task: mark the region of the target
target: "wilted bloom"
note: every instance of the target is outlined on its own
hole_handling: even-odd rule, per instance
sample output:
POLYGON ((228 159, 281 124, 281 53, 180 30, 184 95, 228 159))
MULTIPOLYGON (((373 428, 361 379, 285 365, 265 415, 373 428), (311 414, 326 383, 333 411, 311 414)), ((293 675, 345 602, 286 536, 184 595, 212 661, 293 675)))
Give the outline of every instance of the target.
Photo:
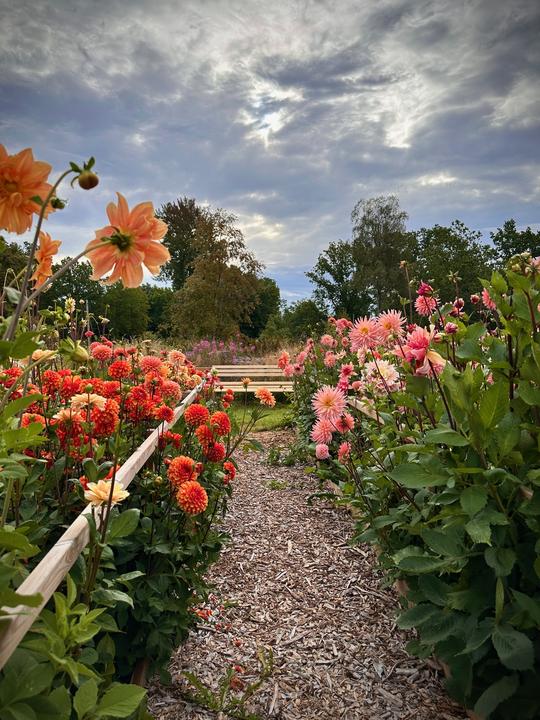
MULTIPOLYGON (((32 214, 40 214, 41 206, 31 198, 38 197, 45 200, 52 186, 46 182, 52 167, 46 163, 34 160, 32 150, 28 148, 14 155, 8 155, 4 146, 0 144, 0 230, 21 234, 29 230, 32 224, 32 214)), ((45 217, 50 213, 51 209, 50 203, 45 211, 45 217)))
POLYGON ((357 320, 350 331, 349 336, 351 343, 351 348, 354 352, 360 349, 366 349, 375 347, 381 340, 381 335, 378 322, 373 318, 364 317, 357 320))
POLYGON ((322 444, 316 444, 316 451, 315 449, 316 458, 319 460, 325 460, 329 458, 330 456, 328 445, 320 443, 322 444))
POLYGON ((48 278, 52 276, 52 257, 57 253, 62 241, 53 241, 48 233, 40 230, 39 237, 39 246, 35 253, 35 258, 37 265, 30 279, 35 283, 36 287, 43 285, 48 278))
POLYGON ((484 288, 481 293, 482 301, 485 307, 490 310, 496 310, 496 304, 491 297, 487 289, 484 288))
POLYGON ((30 359, 34 362, 45 362, 45 361, 53 358, 56 354, 56 350, 49 350, 37 349, 32 354, 30 359))
POLYGON ((393 392, 399 388, 399 375, 396 367, 386 360, 381 359, 376 362, 372 361, 367 363, 364 368, 365 380, 380 392, 387 391, 393 392))
POLYGON ((317 417, 326 419, 332 422, 338 419, 342 414, 346 406, 346 397, 344 392, 337 388, 328 385, 324 385, 313 395, 312 405, 316 413, 317 417))
POLYGON ((137 287, 143 282, 143 263, 153 275, 157 275, 161 266, 170 259, 169 251, 161 242, 167 230, 167 224, 155 217, 153 204, 150 202, 140 203, 130 210, 124 197, 118 192, 118 204, 108 203, 107 212, 110 224, 96 231, 96 237, 86 246, 86 252, 94 270, 92 278, 98 280, 112 270, 105 282, 109 285, 121 279, 125 287, 137 287))
POLYGON ((314 442, 327 444, 331 442, 333 434, 335 428, 333 423, 324 418, 320 418, 314 424, 310 434, 310 437, 314 442))
POLYGON ((74 298, 70 297, 68 297, 65 302, 65 311, 70 314, 73 314, 76 308, 76 303, 74 298))
POLYGON ((341 433, 345 433, 350 431, 354 429, 355 423, 354 419, 350 413, 345 412, 342 416, 335 421, 335 426, 337 430, 341 433))
MULTIPOLYGON (((88 483, 87 488, 84 493, 85 499, 93 505, 98 506, 104 503, 108 503, 111 491, 112 480, 100 480, 96 483, 88 483)), ((112 495, 111 504, 114 505, 120 502, 129 496, 129 492, 124 489, 119 483, 115 483, 112 495)))

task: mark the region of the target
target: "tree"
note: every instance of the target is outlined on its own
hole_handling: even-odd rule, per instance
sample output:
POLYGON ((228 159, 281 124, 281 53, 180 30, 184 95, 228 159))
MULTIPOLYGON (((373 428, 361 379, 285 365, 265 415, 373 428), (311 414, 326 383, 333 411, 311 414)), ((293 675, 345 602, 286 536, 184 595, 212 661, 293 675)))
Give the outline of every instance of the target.
POLYGON ((358 288, 358 275, 355 264, 352 243, 341 240, 337 242, 331 242, 328 248, 320 254, 314 267, 306 275, 315 286, 314 297, 318 304, 327 308, 330 307, 336 316, 346 316, 352 319, 368 313, 371 301, 368 290, 358 288))
POLYGON ((147 330, 149 319, 149 303, 145 291, 141 288, 125 288, 119 283, 115 283, 106 290, 103 301, 105 316, 110 320, 109 331, 112 337, 119 338, 131 338, 140 336, 147 330))
POLYGON ((192 263, 192 272, 180 290, 176 292, 171 306, 171 319, 174 335, 184 338, 199 338, 209 336, 224 339, 238 332, 240 324, 249 322, 250 315, 257 303, 258 292, 257 279, 262 266, 247 248, 241 231, 236 225, 237 217, 219 209, 199 218, 194 238, 195 258, 192 263))
POLYGON ((256 304, 250 314, 248 322, 240 324, 240 330, 246 335, 253 338, 259 337, 264 330, 270 317, 279 311, 280 305, 280 291, 276 282, 272 279, 267 277, 257 278, 256 284, 257 294, 257 299, 256 304))
POLYGON ((169 306, 173 299, 174 293, 171 288, 148 284, 140 286, 145 293, 148 303, 148 330, 158 334, 166 338, 170 333, 170 317, 169 306))
POLYGON ((416 269, 417 279, 429 282, 439 293, 441 300, 448 301, 453 300, 457 294, 467 302, 471 294, 479 291, 479 277, 488 278, 495 264, 496 255, 494 250, 481 241, 481 233, 468 228, 461 222, 456 220, 448 227, 437 225, 431 228, 423 228, 416 233, 419 247, 416 269))
POLYGON ((353 226, 352 237, 353 256, 355 267, 354 283, 362 291, 367 291, 371 295, 374 308, 377 312, 399 305, 399 297, 405 297, 407 293, 406 279, 400 269, 400 261, 405 260, 412 263, 416 254, 416 239, 413 233, 407 233, 405 223, 408 217, 407 213, 400 208, 398 198, 392 195, 388 195, 359 201, 354 208, 351 217, 353 226))
MULTIPOLYGON (((41 296, 40 303, 41 307, 51 307, 57 304, 63 305, 69 296, 77 300, 87 300, 89 312, 95 316, 103 312, 103 300, 105 293, 105 287, 99 282, 91 279, 92 267, 88 261, 82 260, 71 267, 50 286, 41 296)), ((53 273, 65 266, 72 259, 68 257, 53 266, 53 273)))
POLYGON ((498 255, 498 261, 502 265, 514 255, 529 251, 535 257, 540 256, 540 231, 535 232, 529 227, 522 231, 517 229, 515 220, 511 219, 505 222, 502 229, 498 228, 496 232, 491 233, 491 239, 494 245, 498 255))
POLYGON ((3 236, 0 236, 0 282, 2 287, 8 283, 26 267, 28 259, 27 255, 21 247, 15 242, 8 243, 3 236))
POLYGON ((293 340, 304 340, 310 336, 322 332, 327 319, 327 313, 312 299, 304 299, 291 304, 286 307, 283 313, 284 328, 287 336, 293 340))
POLYGON ((199 227, 199 221, 208 222, 212 214, 211 209, 199 206, 194 198, 184 197, 175 201, 164 204, 155 215, 168 224, 168 230, 163 241, 171 255, 171 259, 162 269, 159 277, 163 280, 171 281, 173 290, 180 290, 193 270, 193 263, 196 257, 196 237, 199 227))

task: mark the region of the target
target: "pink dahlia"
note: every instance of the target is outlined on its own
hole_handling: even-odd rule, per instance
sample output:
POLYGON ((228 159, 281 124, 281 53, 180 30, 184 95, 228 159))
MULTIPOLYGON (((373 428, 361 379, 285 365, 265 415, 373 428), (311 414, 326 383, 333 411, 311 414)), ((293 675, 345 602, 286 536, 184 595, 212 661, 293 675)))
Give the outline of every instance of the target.
POLYGON ((404 334, 403 327, 406 321, 401 312, 394 310, 390 310, 381 313, 377 319, 379 330, 383 341, 386 342, 390 339, 394 339, 404 334))
POLYGON ((331 348, 335 346, 336 342, 332 336, 328 334, 323 334, 320 340, 321 345, 331 348))
POLYGON ((496 304, 491 297, 487 289, 484 288, 481 293, 482 301, 485 307, 490 310, 496 310, 496 304))
POLYGON ((379 326, 377 320, 373 318, 364 317, 357 320, 350 331, 349 336, 351 343, 351 350, 356 351, 361 349, 374 348, 381 340, 381 336, 379 326))
POLYGON ((419 315, 423 316, 428 317, 434 312, 437 306, 437 300, 435 297, 427 295, 419 295, 415 301, 415 308, 419 315))
POLYGON ((329 458, 330 456, 328 445, 324 444, 317 444, 315 453, 318 460, 325 460, 329 458))
POLYGON ((317 443, 323 443, 327 444, 331 442, 334 429, 334 425, 328 419, 321 418, 316 421, 311 431, 310 436, 313 441, 317 443))
POLYGON ((312 405, 318 418, 324 418, 332 422, 338 419, 344 412, 346 405, 346 397, 344 392, 337 388, 328 385, 324 385, 313 395, 312 405))

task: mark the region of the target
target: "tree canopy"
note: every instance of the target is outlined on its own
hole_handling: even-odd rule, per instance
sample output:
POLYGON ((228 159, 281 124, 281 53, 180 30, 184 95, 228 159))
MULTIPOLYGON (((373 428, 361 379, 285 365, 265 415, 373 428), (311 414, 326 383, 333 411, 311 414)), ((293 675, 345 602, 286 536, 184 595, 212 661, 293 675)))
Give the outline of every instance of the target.
POLYGON ((502 227, 491 233, 491 239, 497 252, 499 262, 502 264, 514 255, 529 251, 535 257, 540 256, 540 231, 535 232, 529 227, 521 231, 517 229, 516 221, 513 218, 504 223, 502 227))

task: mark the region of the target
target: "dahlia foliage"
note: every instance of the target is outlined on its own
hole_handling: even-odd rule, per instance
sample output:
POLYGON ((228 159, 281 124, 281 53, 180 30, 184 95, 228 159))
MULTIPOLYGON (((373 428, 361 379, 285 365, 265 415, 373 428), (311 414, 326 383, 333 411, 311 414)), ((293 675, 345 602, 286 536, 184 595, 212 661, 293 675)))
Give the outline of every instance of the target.
POLYGON ((310 339, 295 359, 282 352, 278 362, 285 376, 294 378, 294 403, 298 428, 316 456, 319 477, 339 485, 341 502, 355 507, 356 540, 374 543, 387 576, 407 590, 398 626, 418 630, 408 647, 410 652, 425 657, 434 654, 446 670, 448 691, 481 718, 540 717, 540 700, 536 688, 540 674, 540 360, 540 259, 525 253, 510 260, 504 274, 496 271, 466 303, 459 297, 444 302, 427 282, 419 283, 415 299, 403 300, 403 311, 391 310, 355 320, 329 318, 328 329, 319 340, 310 339))
MULTIPOLYGON (((235 400, 233 392, 215 393, 220 378, 196 368, 181 350, 154 350, 147 341, 131 344, 113 343, 93 320, 80 311, 82 298, 67 298, 63 307, 40 309, 38 296, 71 265, 53 274, 52 265, 61 243, 42 229, 43 220, 66 205, 57 194, 67 176, 87 191, 98 184, 93 157, 81 167, 72 162, 56 182, 49 181, 50 166, 34 159, 31 149, 11 154, 0 144, 0 230, 20 234, 34 228, 26 271, 6 278, 2 294, 0 361, 0 597, 3 610, 40 606, 41 596, 20 593, 19 586, 86 506, 91 540, 68 574, 0 674, 0 713, 3 717, 32 718, 143 717, 144 689, 120 682, 143 669, 166 676, 171 654, 199 618, 193 609, 206 595, 203 572, 217 558, 224 536, 214 528, 214 519, 225 511, 237 469, 231 454, 243 437, 243 430, 230 420, 227 410, 235 400), (155 428, 158 435, 157 448, 127 488, 122 481, 124 465, 155 428), (175 410, 190 391, 194 401, 175 425, 175 410)), ((130 208, 120 193, 107 209, 108 222, 70 264, 85 256, 93 265, 94 278, 134 287, 142 283, 144 266, 155 275, 170 256, 162 241, 168 227, 155 217, 152 203, 144 202, 130 208)))

